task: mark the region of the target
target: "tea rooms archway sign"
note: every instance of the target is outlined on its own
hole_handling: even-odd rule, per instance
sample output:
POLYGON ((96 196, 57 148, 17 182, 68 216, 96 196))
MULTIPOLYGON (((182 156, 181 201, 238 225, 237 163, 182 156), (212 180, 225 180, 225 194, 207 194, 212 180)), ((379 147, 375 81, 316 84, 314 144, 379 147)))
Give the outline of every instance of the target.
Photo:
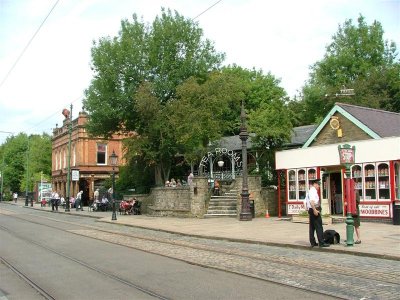
POLYGON ((202 158, 199 165, 199 170, 202 174, 204 172, 204 168, 209 167, 210 177, 214 179, 213 172, 213 165, 216 159, 226 156, 229 157, 231 164, 231 169, 232 179, 235 179, 235 171, 236 169, 240 169, 242 165, 242 161, 240 155, 232 150, 230 150, 226 148, 215 148, 214 151, 210 151, 204 156, 202 158))

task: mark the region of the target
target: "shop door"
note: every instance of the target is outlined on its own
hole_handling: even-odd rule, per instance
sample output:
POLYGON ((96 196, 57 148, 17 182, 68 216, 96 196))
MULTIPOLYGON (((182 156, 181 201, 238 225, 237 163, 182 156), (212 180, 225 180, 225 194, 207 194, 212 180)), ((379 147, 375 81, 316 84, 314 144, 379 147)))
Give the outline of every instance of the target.
POLYGON ((88 181, 84 179, 80 179, 79 184, 79 191, 83 191, 82 200, 83 206, 87 206, 89 202, 89 196, 90 198, 89 191, 89 183, 88 181))
POLYGON ((338 173, 330 173, 330 190, 329 188, 330 194, 329 200, 330 208, 330 214, 335 215, 343 215, 342 188, 342 176, 340 172, 336 172, 338 173))

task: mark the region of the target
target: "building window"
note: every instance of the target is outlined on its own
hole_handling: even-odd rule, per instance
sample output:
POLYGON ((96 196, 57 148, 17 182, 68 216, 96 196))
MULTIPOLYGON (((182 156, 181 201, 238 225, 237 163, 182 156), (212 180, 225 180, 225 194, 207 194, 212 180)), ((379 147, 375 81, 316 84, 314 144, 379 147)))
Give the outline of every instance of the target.
POLYGON ((59 154, 59 164, 58 169, 61 169, 62 167, 62 154, 60 149, 59 154))
POLYGON ((56 150, 55 152, 55 156, 54 154, 55 158, 55 161, 54 170, 57 170, 58 168, 58 158, 56 150))
POLYGON ((66 152, 64 148, 63 153, 63 168, 66 168, 66 152))
POLYGON ((102 165, 106 164, 106 153, 107 145, 105 144, 97 144, 97 164, 101 164, 102 165))
POLYGON ((73 149, 73 164, 71 165, 76 166, 76 148, 74 144, 73 149))

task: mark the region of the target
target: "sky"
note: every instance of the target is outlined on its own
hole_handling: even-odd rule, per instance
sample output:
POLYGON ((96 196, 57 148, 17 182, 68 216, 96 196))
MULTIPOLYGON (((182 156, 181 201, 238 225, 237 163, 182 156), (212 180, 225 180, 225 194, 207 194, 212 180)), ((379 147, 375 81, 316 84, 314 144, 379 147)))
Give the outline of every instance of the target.
POLYGON ((194 19, 203 30, 204 37, 214 42, 216 50, 227 54, 223 65, 236 64, 244 68, 262 70, 265 74, 270 73, 281 80, 281 85, 291 98, 298 93, 308 78, 310 66, 322 58, 338 27, 348 19, 356 20, 361 13, 369 25, 375 20, 380 22, 385 32, 384 39, 396 42, 398 51, 400 47, 400 0, 237 0, 64 0, 0 0, 0 145, 10 135, 22 132, 29 134, 52 133, 53 129, 63 121, 62 110, 73 105, 73 119, 82 108, 82 97, 93 76, 90 66, 92 42, 106 36, 117 36, 122 18, 131 20, 134 13, 150 24, 161 11, 162 7, 175 10, 187 18, 194 19))

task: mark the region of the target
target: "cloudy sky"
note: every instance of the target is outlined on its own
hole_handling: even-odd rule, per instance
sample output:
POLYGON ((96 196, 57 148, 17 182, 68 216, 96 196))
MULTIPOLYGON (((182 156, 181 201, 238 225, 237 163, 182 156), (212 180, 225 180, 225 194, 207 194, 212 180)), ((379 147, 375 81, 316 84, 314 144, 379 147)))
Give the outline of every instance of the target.
POLYGON ((204 31, 204 36, 214 42, 217 50, 226 53, 225 65, 235 63, 243 67, 261 69, 266 73, 270 72, 281 80, 281 85, 290 96, 294 96, 308 78, 309 66, 324 56, 326 46, 337 31, 339 24, 350 18, 354 20, 362 13, 369 25, 375 20, 381 22, 385 31, 385 39, 394 40, 400 49, 400 0, 264 0, 78 0, 0 0, 0 145, 11 132, 16 134, 20 132, 33 133, 51 132, 63 120, 62 109, 73 104, 73 117, 82 107, 83 91, 87 88, 93 75, 90 69, 90 52, 92 41, 104 36, 114 36, 118 34, 121 19, 130 19, 134 12, 150 24, 163 7, 176 10, 187 18, 194 18, 204 31))

